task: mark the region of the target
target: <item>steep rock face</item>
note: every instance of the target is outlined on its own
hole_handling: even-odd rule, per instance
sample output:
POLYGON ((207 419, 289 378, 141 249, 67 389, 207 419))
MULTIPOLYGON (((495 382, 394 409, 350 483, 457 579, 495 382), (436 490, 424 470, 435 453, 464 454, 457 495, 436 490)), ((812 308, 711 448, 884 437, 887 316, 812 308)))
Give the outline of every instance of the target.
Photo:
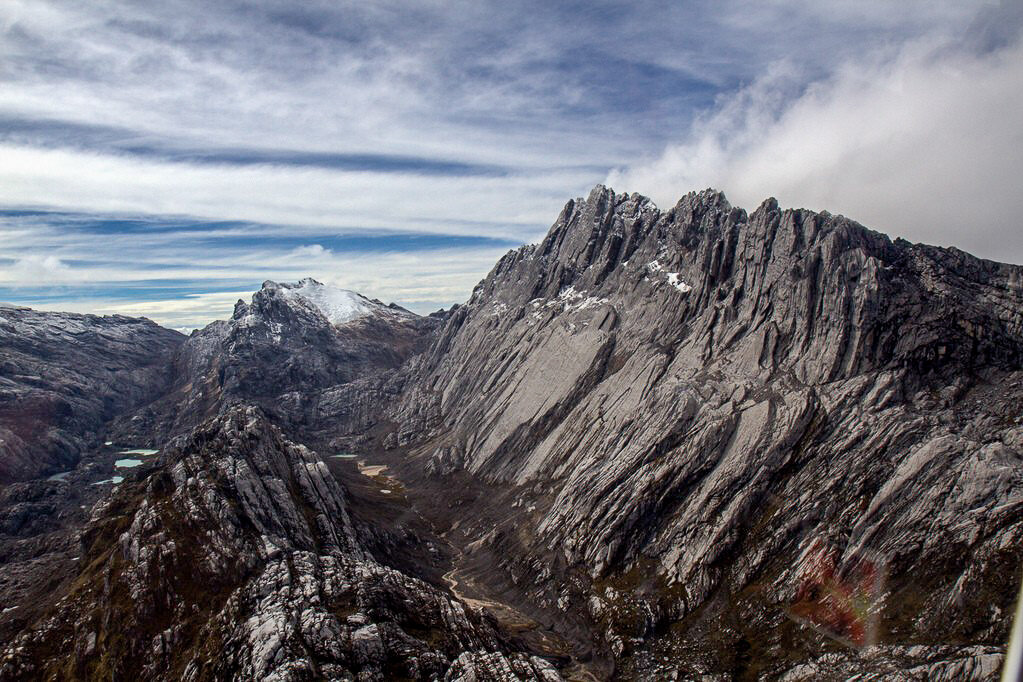
POLYGON ((189 336, 174 358, 176 384, 166 397, 118 422, 115 433, 125 441, 161 443, 172 436, 186 433, 202 420, 236 404, 257 404, 281 422, 292 422, 298 426, 315 421, 318 392, 397 367, 411 354, 423 349, 438 321, 432 317, 421 317, 392 304, 388 306, 347 291, 332 288, 308 278, 294 285, 267 281, 248 304, 239 301, 230 320, 215 322, 189 336))
POLYGON ((255 407, 237 407, 199 427, 179 448, 165 451, 160 463, 123 484, 110 499, 94 508, 84 539, 80 575, 48 614, 11 643, 0 659, 0 678, 26 678, 215 680, 396 679, 558 680, 558 673, 544 661, 506 650, 486 621, 468 607, 431 586, 378 563, 360 545, 348 514, 345 492, 313 451, 287 441, 255 407))
MULTIPOLYGON (((508 253, 447 322, 433 348, 410 366, 410 389, 393 414, 401 429, 389 443, 408 446, 419 468, 442 477, 462 470, 508 491, 501 504, 523 510, 505 530, 520 557, 507 563, 512 574, 533 562, 586 570, 596 591, 574 593, 556 579, 536 599, 567 608, 581 599, 619 657, 670 625, 664 641, 687 646, 688 674, 709 670, 743 676, 760 669, 782 674, 788 660, 803 660, 828 647, 824 637, 797 647, 782 642, 797 628, 800 587, 824 554, 841 577, 866 560, 890 576, 878 598, 880 641, 904 644, 972 643, 1002 645, 1016 589, 1023 524, 1023 373, 1023 268, 978 260, 962 252, 893 241, 842 217, 781 208, 771 199, 749 216, 713 191, 689 194, 670 210, 660 211, 644 198, 597 187, 587 199, 569 203, 543 242, 508 253), (646 576, 641 592, 619 590, 636 574, 646 576), (707 627, 722 633, 723 645, 707 635, 707 627)), ((661 674, 638 653, 621 665, 628 674, 661 674)))
POLYGON ((44 312, 23 308, 0 307, 0 483, 27 479, 72 466, 86 448, 95 445, 105 422, 158 396, 170 384, 171 376, 167 360, 186 338, 146 319, 44 312))

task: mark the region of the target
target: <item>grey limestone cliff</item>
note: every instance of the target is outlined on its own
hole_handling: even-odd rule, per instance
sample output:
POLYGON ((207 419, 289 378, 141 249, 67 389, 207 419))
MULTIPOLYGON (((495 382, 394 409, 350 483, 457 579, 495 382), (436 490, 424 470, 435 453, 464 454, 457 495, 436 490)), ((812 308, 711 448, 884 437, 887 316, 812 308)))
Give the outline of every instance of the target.
MULTIPOLYGON (((890 645, 984 644, 999 647, 1005 640, 1019 575, 1023 526, 1023 268, 980 260, 958 251, 893 241, 840 216, 781 208, 771 199, 749 215, 712 190, 688 195, 665 211, 643 198, 597 187, 587 199, 569 202, 543 242, 507 254, 447 322, 433 348, 411 364, 409 390, 393 414, 401 427, 390 443, 408 448, 410 477, 417 469, 441 478, 463 472, 502 491, 500 504, 512 509, 494 555, 513 577, 530 569, 551 577, 528 589, 538 603, 587 610, 628 676, 676 674, 778 675, 803 658, 825 652, 835 643, 805 627, 814 611, 800 612, 801 588, 824 554, 842 580, 866 559, 888 576, 873 605, 879 622, 865 636, 890 645), (569 577, 577 568, 589 575, 589 588, 577 589, 569 577), (662 653, 674 662, 661 670, 662 653)), ((494 527, 480 527, 472 537, 495 543, 494 527)), ((858 669, 855 657, 836 667, 839 678, 858 669)))

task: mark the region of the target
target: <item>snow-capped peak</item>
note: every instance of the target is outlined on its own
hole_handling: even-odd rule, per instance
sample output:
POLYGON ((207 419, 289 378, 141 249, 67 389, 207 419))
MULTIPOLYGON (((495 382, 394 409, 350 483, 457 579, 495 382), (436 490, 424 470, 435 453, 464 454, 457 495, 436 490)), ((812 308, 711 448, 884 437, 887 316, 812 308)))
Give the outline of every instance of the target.
POLYGON ((306 278, 295 284, 280 284, 280 289, 285 298, 292 300, 299 299, 311 305, 320 311, 332 324, 337 325, 367 316, 379 311, 392 311, 387 306, 371 300, 356 292, 325 285, 311 278, 306 278))

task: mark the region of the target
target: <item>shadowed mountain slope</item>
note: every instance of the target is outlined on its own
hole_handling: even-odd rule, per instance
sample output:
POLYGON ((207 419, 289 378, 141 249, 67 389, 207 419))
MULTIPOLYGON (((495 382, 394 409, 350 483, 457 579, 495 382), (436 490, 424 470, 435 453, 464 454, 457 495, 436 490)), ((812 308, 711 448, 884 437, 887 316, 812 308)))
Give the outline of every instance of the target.
POLYGON ((107 421, 161 395, 173 379, 167 362, 186 337, 161 327, 146 319, 44 312, 24 308, 0 307, 0 483, 26 479, 71 468, 87 448, 97 446, 107 421))
POLYGON ((238 301, 231 319, 213 323, 191 334, 172 359, 175 383, 163 397, 115 423, 112 433, 125 442, 152 442, 157 445, 174 436, 186 434, 200 422, 236 404, 257 404, 278 422, 315 426, 320 391, 371 378, 399 366, 407 357, 425 348, 439 319, 419 316, 392 304, 388 306, 350 291, 333 288, 307 278, 294 285, 266 281, 247 303, 238 301))

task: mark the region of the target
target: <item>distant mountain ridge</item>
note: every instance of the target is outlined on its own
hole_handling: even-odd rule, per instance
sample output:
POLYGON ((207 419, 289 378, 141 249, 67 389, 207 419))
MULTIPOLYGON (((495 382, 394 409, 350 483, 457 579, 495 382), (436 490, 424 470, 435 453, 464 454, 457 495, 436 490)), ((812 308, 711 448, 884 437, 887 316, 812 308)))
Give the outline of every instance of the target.
POLYGON ((273 415, 292 414, 299 404, 322 389, 339 386, 398 367, 411 354, 424 348, 438 318, 422 317, 393 304, 389 305, 306 278, 293 285, 266 281, 247 303, 239 300, 229 321, 218 321, 192 333, 172 359, 177 379, 171 391, 140 410, 123 416, 111 427, 115 436, 130 442, 163 442, 175 435, 184 435, 204 420, 238 404, 257 404, 273 415))

